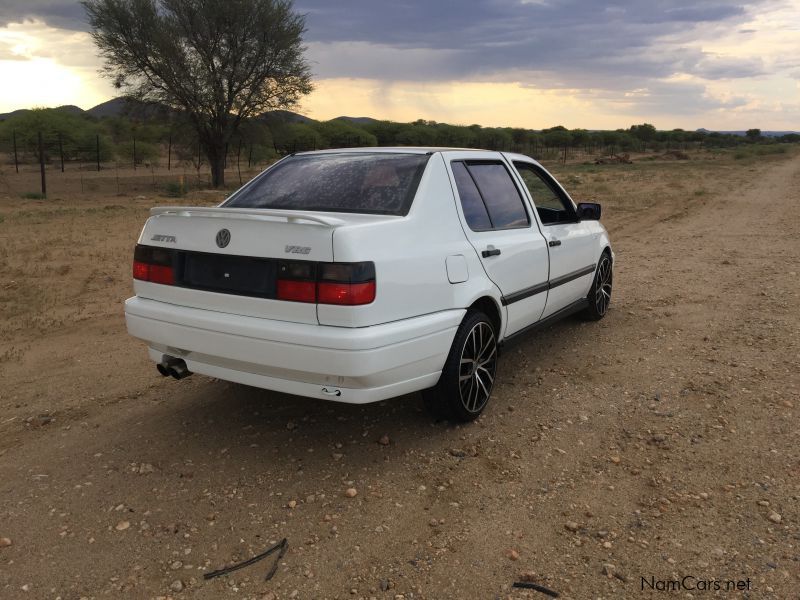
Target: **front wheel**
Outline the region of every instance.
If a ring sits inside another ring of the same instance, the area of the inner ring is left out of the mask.
[[[426,406],[435,417],[464,422],[472,421],[482,413],[490,398],[496,373],[498,355],[497,346],[497,335],[490,319],[481,311],[469,310],[457,331],[439,381],[435,387],[423,392],[423,396]]]
[[[610,304],[613,279],[613,265],[608,252],[604,252],[601,257],[597,267],[594,281],[587,298],[589,305],[582,313],[585,318],[589,320],[599,320],[603,318],[607,312]]]

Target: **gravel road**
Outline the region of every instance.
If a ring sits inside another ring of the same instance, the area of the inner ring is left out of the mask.
[[[141,344],[125,335],[120,304],[128,292],[130,249],[144,211],[112,206],[101,216],[119,239],[92,242],[81,227],[85,214],[64,213],[58,220],[31,221],[29,239],[40,242],[57,228],[70,240],[48,244],[48,270],[40,272],[25,305],[58,296],[58,286],[78,279],[80,290],[30,320],[35,336],[21,326],[9,331],[0,368],[0,598],[231,598],[252,599],[320,598],[441,599],[546,598],[541,592],[510,587],[522,578],[559,592],[564,599],[639,598],[679,582],[690,587],[657,596],[797,599],[800,576],[800,356],[800,156],[710,172],[707,195],[667,194],[675,179],[652,189],[652,206],[633,212],[609,210],[607,220],[617,256],[613,309],[602,323],[567,320],[504,350],[494,399],[485,416],[469,427],[430,422],[417,395],[359,408],[271,393],[196,376],[180,382],[158,378]],[[224,577],[204,582],[203,573],[252,556],[286,536],[290,545],[272,581],[263,581],[271,559]],[[18,201],[7,200],[0,230],[7,264],[23,242],[12,228]],[[3,275],[0,302],[23,296],[25,282]]]

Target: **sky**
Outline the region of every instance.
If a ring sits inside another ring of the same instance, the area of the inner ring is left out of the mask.
[[[563,125],[569,128],[614,129],[648,121],[658,128],[800,130],[800,0],[753,0],[746,2],[694,0],[439,0],[435,2],[419,0],[295,0],[295,10],[306,15],[306,53],[314,75],[315,91],[303,100],[297,111],[320,120],[344,115],[408,121],[423,119],[449,123],[542,128]],[[83,10],[76,0],[0,0],[0,113],[24,107],[74,104],[86,109],[114,97],[114,89],[99,73],[102,64],[88,35]]]

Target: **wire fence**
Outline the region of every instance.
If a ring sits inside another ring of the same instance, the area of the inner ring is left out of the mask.
[[[211,170],[199,144],[188,144],[168,136],[164,141],[133,137],[115,141],[104,135],[83,136],[79,140],[54,132],[14,132],[0,139],[0,194],[30,198],[50,198],[80,194],[128,195],[142,194],[180,197],[193,190],[211,188]],[[226,187],[237,187],[251,178],[274,160],[275,151],[267,152],[262,144],[248,143],[241,139],[229,145],[225,163]]]

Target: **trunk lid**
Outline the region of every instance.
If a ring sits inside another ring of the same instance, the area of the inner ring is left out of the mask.
[[[346,222],[337,217],[311,212],[236,208],[161,207],[153,209],[139,239],[139,245],[163,248],[172,252],[175,258],[175,285],[164,285],[135,280],[134,286],[137,296],[180,305],[229,313],[306,323],[318,324],[316,304],[275,300],[275,282],[280,265],[286,261],[333,262],[333,231]]]

